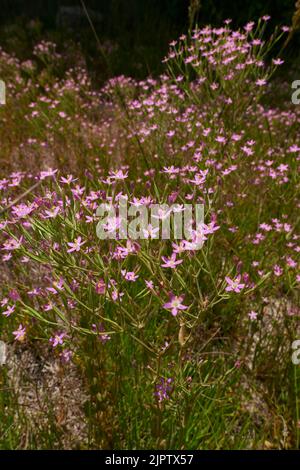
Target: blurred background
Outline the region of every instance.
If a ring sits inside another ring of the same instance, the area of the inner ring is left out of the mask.
[[[142,78],[150,74],[155,75],[162,70],[161,60],[166,53],[170,41],[196,23],[200,25],[209,24],[220,26],[226,18],[231,18],[233,26],[240,26],[265,14],[271,15],[270,28],[275,24],[290,25],[295,9],[295,0],[139,0],[84,0],[85,7],[95,28],[94,33],[90,25],[81,0],[0,0],[0,44],[7,52],[14,53],[22,59],[29,59],[33,44],[46,39],[56,42],[59,48],[79,46],[89,66],[100,72],[101,78],[121,74]],[[297,55],[300,43],[296,34],[288,50],[288,55]],[[101,46],[96,41],[95,32],[99,38]],[[108,68],[107,57],[110,63]]]

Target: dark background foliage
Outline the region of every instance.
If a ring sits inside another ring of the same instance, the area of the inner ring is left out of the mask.
[[[188,18],[187,14],[190,0],[85,0],[86,6],[103,14],[105,18],[104,28],[116,32],[119,22],[124,26],[130,27],[139,22],[144,22],[148,14],[152,16],[148,19],[159,18],[160,22],[173,23],[181,27],[187,22]],[[242,24],[250,19],[254,19],[263,14],[267,13],[271,14],[274,21],[286,22],[290,20],[295,4],[295,0],[200,0],[201,7],[199,17],[200,22],[219,23],[225,18],[232,18],[236,24]],[[24,16],[30,18],[39,18],[49,27],[54,27],[57,10],[62,5],[67,6],[80,5],[80,0],[1,0],[0,18],[1,22],[11,21],[18,16]]]
[[[102,21],[94,25],[101,42],[110,41],[118,46],[110,58],[111,66],[110,74],[129,74],[140,78],[150,73],[158,73],[161,69],[161,59],[165,55],[169,42],[189,27],[189,7],[192,0],[85,0],[85,5],[90,9],[101,13]],[[57,26],[56,19],[60,6],[81,6],[81,0],[0,0],[0,23],[2,24],[0,36],[0,44],[24,57],[32,44],[27,44],[49,35],[59,44],[63,44],[68,38],[79,42],[90,64],[99,67],[101,63],[94,36],[86,18],[80,28],[69,30]],[[276,24],[291,24],[291,20],[294,10],[295,0],[200,0],[200,8],[195,17],[199,25],[211,24],[220,26],[225,19],[232,18],[234,26],[242,26],[248,21],[255,19],[264,14],[270,14],[272,18],[271,23]],[[35,26],[28,29],[28,23],[33,20],[38,20]]]

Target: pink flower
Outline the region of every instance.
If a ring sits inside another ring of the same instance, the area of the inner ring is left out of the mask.
[[[176,296],[172,294],[170,294],[169,302],[165,303],[163,306],[165,309],[170,310],[173,316],[176,316],[180,310],[185,310],[189,307],[182,303],[184,296]]]
[[[284,62],[285,61],[279,58],[277,59],[273,59],[274,66],[275,65],[282,65]]]
[[[257,84],[255,85],[261,86],[265,86],[267,83],[268,82],[264,79],[258,79],[255,83]]]
[[[22,203],[18,205],[13,207],[12,210],[13,215],[19,218],[24,218],[31,213],[34,209],[35,208],[31,205],[27,206],[26,204]]]
[[[26,328],[21,325],[23,324],[20,324],[17,330],[13,332],[13,336],[14,335],[16,340],[21,342],[24,341],[26,333]]]
[[[252,322],[253,321],[257,319],[257,317],[258,313],[254,311],[250,311],[248,315],[248,316]]]
[[[213,221],[206,225],[204,225],[203,229],[205,234],[212,234],[216,231],[219,230],[220,226],[217,225],[215,221]]]
[[[54,349],[57,345],[62,345],[63,343],[63,338],[65,337],[65,333],[62,333],[58,334],[58,333],[54,335],[56,336],[49,338],[51,339],[49,341],[52,345]]]
[[[107,334],[103,332],[105,332],[105,328],[103,324],[101,322],[98,326],[95,324],[92,325],[92,330],[99,335],[98,336],[98,337],[100,341],[104,344],[111,339],[111,338],[112,337]]]
[[[22,235],[19,240],[17,240],[13,238],[10,239],[5,242],[4,242],[2,250],[7,250],[9,251],[17,249],[21,247],[23,239]]]
[[[299,145],[294,144],[293,145],[289,147],[288,151],[291,153],[295,153],[300,151],[300,147],[297,146]]]
[[[228,292],[232,291],[238,293],[245,287],[245,284],[240,283],[241,277],[241,275],[238,276],[233,280],[227,276],[226,275],[225,279],[228,285],[227,286],[225,290]]]
[[[111,294],[112,300],[115,301],[119,300],[121,302],[122,300],[122,296],[123,298],[124,294],[123,292],[120,292],[116,289],[114,289]]]
[[[60,208],[59,207],[55,207],[50,210],[45,210],[45,215],[42,217],[46,219],[47,218],[55,218],[58,214],[60,212]]]
[[[73,354],[72,351],[68,350],[63,350],[59,355],[62,361],[66,363],[69,362],[72,357]]]
[[[287,260],[288,267],[289,265],[292,268],[296,268],[297,266],[297,262],[292,259],[291,257],[287,257],[286,261]]]
[[[40,175],[40,179],[42,180],[49,176],[54,176],[57,172],[58,170],[56,169],[54,170],[50,168],[46,171],[41,171]]]
[[[181,240],[178,244],[174,243],[172,243],[173,253],[179,254],[185,251],[186,251],[185,241],[183,240]]]
[[[145,280],[145,283],[147,287],[151,290],[155,289],[154,288],[154,284],[153,281],[150,280],[150,281]]]
[[[13,313],[15,309],[15,305],[11,306],[8,306],[6,310],[3,312],[1,313],[5,316],[8,317]]]
[[[126,280],[133,282],[137,281],[136,280],[139,276],[137,275],[133,272],[129,272],[125,270],[121,270],[121,273]]]
[[[76,181],[79,178],[73,178],[73,177],[71,174],[69,175],[65,178],[66,177],[61,177],[60,180],[61,183],[65,184],[69,184]]]
[[[175,267],[183,262],[183,260],[176,260],[176,253],[172,253],[171,257],[169,258],[162,256],[162,260],[164,261],[164,264],[160,265],[163,267],[170,268],[174,269]]]
[[[246,155],[249,156],[253,155],[254,151],[250,148],[245,145],[246,146],[241,147],[241,151],[242,149]]]
[[[175,135],[175,131],[171,130],[169,131],[165,134],[169,137],[173,137]]]
[[[62,278],[57,282],[53,282],[53,286],[55,287],[46,287],[46,290],[50,292],[55,295],[58,294],[58,291],[64,290],[63,283],[64,285],[64,281]]]
[[[191,235],[192,241],[184,240],[184,246],[185,250],[190,251],[201,249],[204,244],[205,241],[207,240],[206,233],[212,233],[209,228],[209,231],[206,230],[207,226],[204,224],[199,224],[197,228],[197,230],[191,230]]]
[[[80,199],[80,195],[81,197],[85,190],[85,187],[81,187],[78,185],[76,185],[75,188],[72,188],[71,191],[75,199]]]
[[[283,274],[283,270],[280,266],[276,265],[274,265],[273,271],[275,276],[279,277],[280,276]]]
[[[51,311],[53,308],[55,304],[51,301],[49,303],[43,306],[43,310],[46,311]]]
[[[4,297],[6,298],[3,298],[0,302],[0,304],[2,307],[8,304],[8,300],[9,302],[8,298]]]
[[[153,228],[151,224],[148,224],[147,228],[142,230],[145,238],[148,239],[148,238],[153,239],[158,238],[158,236],[159,228]]]
[[[9,292],[8,296],[9,294],[10,299],[12,299],[14,301],[20,300],[20,296],[17,290],[13,289]]]
[[[71,247],[69,250],[66,251],[69,253],[75,251],[79,252],[81,247],[85,242],[81,242],[82,238],[79,236],[74,242],[70,242],[66,243]]]
[[[123,180],[127,178],[128,176],[128,172],[123,172],[123,170],[120,170],[116,171],[111,171],[110,170],[109,175],[111,179],[119,180]]]
[[[244,27],[245,31],[248,32],[252,31],[255,24],[253,21],[251,21],[247,23]]]
[[[102,278],[96,283],[95,290],[97,294],[104,294],[106,290],[106,285],[103,279]]]

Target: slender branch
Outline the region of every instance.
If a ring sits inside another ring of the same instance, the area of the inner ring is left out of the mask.
[[[4,208],[0,210],[0,215],[2,215],[4,213],[18,202],[24,198],[24,197],[41,184],[42,180],[40,180],[37,182],[29,188],[23,193],[12,201],[9,205]]]

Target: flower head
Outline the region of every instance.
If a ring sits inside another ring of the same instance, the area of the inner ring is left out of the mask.
[[[65,333],[58,333],[53,336],[55,337],[51,337],[50,340],[49,340],[53,347],[54,348],[58,345],[62,345],[63,343],[63,338],[65,337]]]
[[[239,275],[233,280],[227,276],[226,275],[225,279],[227,283],[227,286],[225,290],[228,292],[232,291],[236,293],[239,293],[245,286],[246,285],[240,282],[241,278],[241,275]]]
[[[254,311],[250,311],[248,315],[249,319],[252,321],[256,320],[258,315],[258,313]]]
[[[182,303],[184,296],[176,296],[172,294],[171,294],[168,302],[163,305],[164,308],[171,311],[172,315],[175,316],[178,314],[178,311],[183,310],[185,310],[189,307]]]
[[[176,253],[172,253],[171,257],[169,258],[162,256],[162,260],[164,261],[164,264],[160,265],[163,267],[170,268],[174,269],[175,267],[183,262],[183,260],[177,260],[176,257]]]
[[[24,341],[26,333],[26,328],[21,324],[20,324],[17,330],[14,331],[13,334],[14,335],[16,340],[22,342]]]
[[[75,242],[70,242],[66,243],[71,247],[66,251],[69,253],[75,251],[80,251],[81,246],[85,243],[86,243],[85,241],[81,242],[82,238],[79,236],[78,238],[73,241]]]

